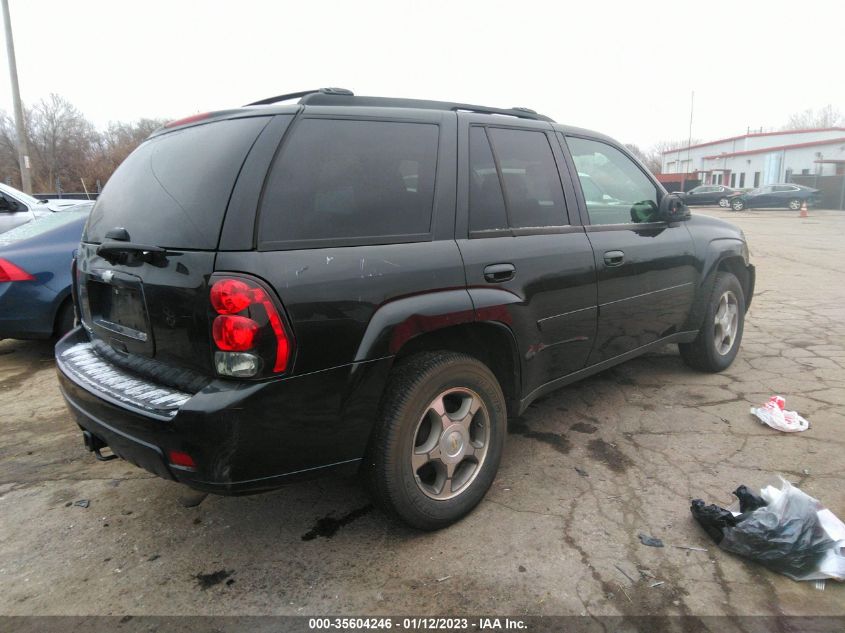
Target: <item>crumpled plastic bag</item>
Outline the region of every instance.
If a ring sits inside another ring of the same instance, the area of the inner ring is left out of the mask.
[[[750,410],[751,414],[756,416],[761,422],[777,430],[785,432],[798,432],[807,430],[810,426],[808,421],[799,415],[797,412],[785,410],[785,397],[776,395],[769,398],[771,399],[760,407],[752,407]]]
[[[832,579],[845,582],[845,524],[817,500],[780,478],[780,488],[772,484],[763,488],[758,497],[743,485],[733,493],[740,499],[740,509],[745,508],[744,513],[725,509],[715,505],[705,505],[701,499],[692,500],[691,511],[696,520],[722,549],[756,561],[795,580],[813,580]],[[755,507],[761,502],[766,503],[761,507]]]

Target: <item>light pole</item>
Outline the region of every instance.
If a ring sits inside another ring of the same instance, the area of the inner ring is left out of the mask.
[[[5,34],[11,84],[12,88],[13,103],[16,127],[19,165],[21,174],[21,184],[24,192],[32,194],[32,187],[30,173],[30,164],[26,140],[22,106],[20,96],[12,31],[8,0],[1,0],[2,4],[5,28]]]

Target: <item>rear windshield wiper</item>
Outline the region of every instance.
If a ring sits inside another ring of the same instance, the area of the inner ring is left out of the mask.
[[[129,264],[147,262],[156,265],[163,265],[168,255],[175,254],[162,247],[125,241],[109,241],[101,244],[96,250],[97,254],[113,264]]]

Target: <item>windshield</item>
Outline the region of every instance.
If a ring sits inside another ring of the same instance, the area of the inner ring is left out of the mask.
[[[0,184],[0,191],[8,194],[15,198],[24,202],[28,205],[32,206],[40,204],[42,201],[35,198],[23,192],[6,185]]]
[[[22,240],[37,236],[85,217],[88,215],[88,208],[83,211],[67,212],[59,214],[52,214],[39,218],[0,234],[0,246],[7,246]]]

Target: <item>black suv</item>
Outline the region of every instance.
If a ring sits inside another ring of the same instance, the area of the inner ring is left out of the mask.
[[[119,456],[162,477],[214,494],[239,494],[270,490],[298,477],[342,469],[362,470],[376,502],[417,528],[436,529],[455,521],[477,505],[494,479],[503,449],[508,415],[518,415],[540,395],[669,343],[678,343],[684,360],[697,369],[716,372],[729,366],[737,353],[756,278],[742,231],[720,220],[690,214],[679,198],[667,193],[623,146],[603,135],[561,125],[526,108],[498,109],[455,103],[355,96],[339,88],[276,97],[241,108],[174,121],[152,135],[116,170],[91,213],[75,263],[75,299],[81,322],[55,348],[61,389],[89,447],[101,460]],[[603,194],[584,196],[583,178]]]

